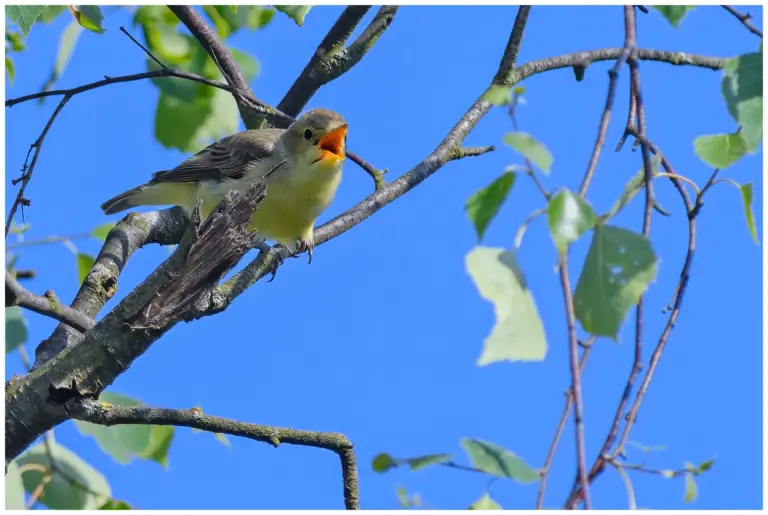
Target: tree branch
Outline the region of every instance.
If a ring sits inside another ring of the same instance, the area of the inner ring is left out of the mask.
[[[106,426],[129,424],[167,425],[188,427],[210,432],[227,434],[266,443],[276,447],[282,444],[297,445],[324,449],[332,451],[338,455],[342,466],[343,488],[346,509],[359,509],[359,493],[358,476],[353,444],[342,434],[298,430],[253,424],[203,414],[199,409],[185,410],[119,406],[90,399],[84,399],[75,403],[70,412],[74,419]]]
[[[89,330],[94,324],[93,320],[79,312],[60,303],[53,293],[49,291],[43,296],[38,296],[33,294],[24,288],[13,276],[7,269],[6,272],[6,307],[16,305],[67,324],[76,330],[82,332]],[[10,298],[7,293],[11,294]]]
[[[723,8],[735,17],[752,33],[758,36],[763,40],[763,33],[753,25],[750,23],[751,15],[750,13],[743,14],[738,11],[732,7],[727,5],[722,5]]]
[[[348,48],[343,47],[347,40],[370,8],[370,6],[347,6],[318,47],[307,65],[278,105],[279,110],[295,117],[306,105],[309,100],[322,86],[346,73],[364,57],[388,27],[396,14],[397,6],[382,6],[374,18],[365,30]]]
[[[257,129],[261,127],[261,120],[260,113],[252,108],[242,97],[255,97],[251,88],[229,50],[218,36],[195,10],[190,6],[169,5],[168,7],[187,28],[209,54],[216,64],[227,82],[232,88],[243,121],[247,129]]]
[[[13,218],[19,206],[28,206],[30,201],[24,197],[24,193],[31,178],[45,138],[54,121],[71,97],[71,95],[65,95],[55,109],[45,126],[41,134],[31,146],[22,169],[21,184],[15,200],[11,207],[5,226],[5,239],[8,236]],[[34,152],[31,163],[27,167],[27,161],[33,148]]]

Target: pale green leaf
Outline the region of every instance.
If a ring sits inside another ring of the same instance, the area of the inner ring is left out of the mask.
[[[94,509],[102,505],[111,495],[111,490],[104,476],[70,450],[55,442],[50,442],[51,453],[56,464],[56,469],[62,472],[53,471],[51,480],[45,484],[40,500],[50,509],[57,510],[69,510]],[[45,444],[41,443],[31,448],[17,459],[20,468],[28,464],[37,464],[51,471],[51,464],[45,448]],[[25,469],[22,475],[25,490],[31,494],[40,484],[43,479],[44,473],[38,469]]]
[[[374,471],[381,473],[385,472],[392,468],[397,466],[397,465],[393,458],[387,453],[380,453],[373,459],[372,463],[372,467]]]
[[[149,459],[157,462],[163,466],[167,467],[167,454],[174,432],[173,428],[169,426],[141,425],[143,424],[106,426],[79,421],[75,421],[75,425],[82,434],[95,437],[94,438],[101,449],[119,463],[124,464],[130,463],[133,458]],[[140,401],[117,393],[107,391],[102,393],[98,399],[102,402],[122,406],[131,407],[144,406]]]
[[[672,478],[675,476],[675,472],[674,471],[665,469],[660,471],[662,476],[665,478]]]
[[[12,461],[7,468],[5,479],[5,510],[25,510],[25,491],[21,473],[16,461]]]
[[[589,204],[580,197],[567,190],[563,189],[554,196],[550,201],[547,209],[550,232],[557,248],[560,253],[565,253],[569,245],[574,242],[585,232],[592,229],[595,225],[597,220],[595,213]]]
[[[619,213],[639,192],[645,188],[645,170],[643,165],[640,169],[626,185],[620,197],[614,204],[609,212],[601,216],[602,221],[607,220]],[[655,177],[658,173],[658,167],[661,161],[661,154],[659,153],[653,156],[651,175]]]
[[[537,310],[532,292],[528,288],[525,278],[518,264],[514,253],[506,251],[502,248],[476,247],[466,257],[467,270],[483,298],[493,303],[496,321],[491,333],[485,340],[483,351],[478,361],[479,366],[501,361],[543,361],[547,352],[547,344],[543,324]]]
[[[14,31],[10,30],[6,26],[5,40],[6,38],[6,44],[11,46],[10,47],[6,46],[6,51],[15,52],[20,52],[26,48],[23,35],[19,32]]]
[[[105,31],[102,27],[103,16],[100,7],[95,5],[80,5],[75,6],[76,10],[74,15],[77,22],[84,28],[95,33],[100,34],[104,33]]]
[[[103,242],[105,242],[108,235],[110,231],[117,225],[113,222],[109,222],[98,226],[92,230],[91,235],[95,238]]]
[[[396,488],[398,499],[398,503],[402,509],[410,509],[418,507],[422,504],[419,494],[414,494],[411,496],[408,495],[406,491],[402,486],[398,485]]]
[[[491,498],[488,492],[484,492],[483,496],[470,505],[469,510],[502,510],[503,508],[495,501]]]
[[[313,6],[291,5],[276,5],[274,6],[278,11],[282,12],[291,18],[300,28],[303,24],[305,17],[312,7]]]
[[[496,476],[509,478],[519,483],[524,484],[535,482],[540,479],[539,472],[531,468],[524,460],[508,450],[494,444],[480,440],[469,438],[461,438],[461,445],[467,453],[474,467],[487,473]]]
[[[79,284],[82,284],[87,276],[90,270],[93,266],[95,262],[95,258],[88,254],[79,252],[76,256],[77,260],[78,278]]]
[[[703,472],[707,471],[711,469],[714,463],[714,459],[710,459],[701,463],[698,468],[699,472]]]
[[[671,5],[667,5],[663,6],[653,6],[653,8],[660,12],[669,22],[673,27],[678,28],[681,21],[688,12],[694,9],[697,6]]]
[[[516,179],[516,174],[505,172],[491,183],[471,196],[468,200],[465,206],[466,213],[475,227],[478,237],[478,241],[482,242],[486,229],[495,216],[507,197]]]
[[[70,59],[82,29],[80,25],[73,21],[63,31],[60,39],[57,57],[53,69],[49,78],[41,90],[46,91],[50,89],[56,81],[60,78]]]
[[[410,466],[411,470],[416,471],[428,466],[448,462],[451,458],[451,454],[438,454],[426,455],[414,458],[410,458],[406,460]]]
[[[698,489],[696,483],[694,479],[694,474],[688,471],[685,475],[685,489],[683,502],[688,503],[695,501],[698,495]],[[691,470],[695,468],[692,464],[686,462],[685,466],[687,470]]]
[[[745,155],[747,150],[745,143],[740,134],[734,133],[732,134],[720,134],[699,136],[694,141],[694,149],[698,157],[707,164],[713,167],[721,169],[728,167],[737,161]]]
[[[590,247],[581,272],[574,294],[574,306],[576,316],[585,331],[596,336],[607,336],[617,340],[619,329],[630,308],[638,302],[640,297],[656,277],[658,261],[649,241],[641,235],[620,227],[598,224],[595,229]]]
[[[724,69],[725,75],[722,82],[722,91],[729,112],[742,128],[741,135],[748,151],[754,154],[762,140],[763,128],[763,61],[763,52],[745,54],[729,60]]]
[[[233,31],[233,29],[229,22],[216,6],[210,5],[204,5],[203,9],[213,23],[217,33],[222,40],[226,40]]]
[[[541,169],[545,174],[549,174],[553,161],[553,157],[544,145],[527,133],[521,132],[514,132],[505,135],[504,139],[505,143],[509,145],[526,158]]]
[[[500,106],[508,105],[511,100],[510,89],[502,86],[492,85],[489,89],[484,95],[483,99],[487,102],[493,105]]]
[[[15,351],[19,345],[23,345],[27,341],[28,333],[27,322],[22,309],[19,306],[5,307],[5,328],[6,354]]]
[[[5,5],[5,13],[8,18],[20,28],[25,38],[28,37],[31,29],[34,24],[43,12],[45,6],[37,5]]]

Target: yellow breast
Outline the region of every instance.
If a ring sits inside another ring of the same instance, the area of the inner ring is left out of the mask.
[[[298,167],[285,174],[276,174],[267,179],[267,193],[265,199],[260,203],[251,220],[248,229],[256,232],[268,239],[273,239],[290,248],[298,240],[311,240],[315,220],[332,202],[341,180],[342,160],[327,164],[321,162],[311,165]]]

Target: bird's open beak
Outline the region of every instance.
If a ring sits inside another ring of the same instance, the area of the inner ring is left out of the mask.
[[[345,159],[345,138],[347,133],[348,125],[345,124],[331,131],[318,141],[318,147],[323,153],[323,159],[329,158],[342,160]]]

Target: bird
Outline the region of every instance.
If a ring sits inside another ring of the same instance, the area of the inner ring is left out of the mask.
[[[100,208],[108,215],[139,206],[177,205],[190,215],[201,199],[200,216],[204,221],[230,190],[244,192],[254,183],[263,179],[267,186],[266,196],[259,204],[246,228],[260,238],[276,241],[293,253],[308,251],[311,264],[314,245],[313,231],[316,220],[332,201],[341,181],[346,146],[348,125],[341,115],[331,110],[318,108],[306,112],[285,129],[269,128],[243,131],[226,137],[208,146],[172,169],[155,172],[148,182],[128,190],[104,202]]]

